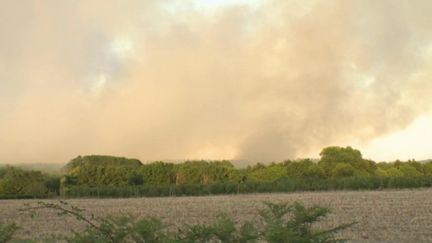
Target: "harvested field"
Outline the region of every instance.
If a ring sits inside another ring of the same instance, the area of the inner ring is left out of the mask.
[[[263,201],[280,202],[290,202],[299,201],[308,206],[317,205],[331,208],[333,213],[317,227],[327,227],[354,221],[359,223],[349,229],[342,232],[342,236],[350,239],[354,242],[432,242],[432,189],[417,189],[415,190],[363,191],[311,192],[284,194],[260,194],[223,196],[160,198],[118,199],[76,199],[66,200],[71,204],[86,209],[88,213],[92,213],[98,216],[125,214],[129,214],[135,217],[150,216],[158,217],[173,228],[189,223],[202,223],[211,222],[217,215],[224,214],[240,222],[257,219],[259,209],[263,208]],[[21,228],[18,233],[19,237],[27,237],[38,238],[53,234],[65,234],[71,229],[80,229],[82,224],[70,217],[60,216],[47,210],[40,211],[34,218],[30,218],[29,213],[18,211],[27,204],[33,205],[39,200],[5,200],[0,202],[0,220],[7,222],[16,222]]]

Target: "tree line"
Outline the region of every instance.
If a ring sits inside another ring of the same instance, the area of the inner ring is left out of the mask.
[[[267,164],[260,163],[244,168],[237,168],[229,161],[187,161],[177,164],[160,161],[144,164],[138,160],[111,156],[79,156],[71,160],[64,168],[61,174],[53,175],[38,171],[26,170],[13,167],[4,167],[0,169],[0,197],[5,198],[66,196],[67,197],[120,197],[153,196],[200,195],[233,193],[272,192],[284,192],[310,190],[369,189],[425,187],[432,185],[432,162],[420,163],[413,160],[387,163],[383,162],[379,163],[368,159],[364,159],[360,151],[351,147],[335,147],[324,148],[321,152],[318,160],[306,159],[288,160],[280,162]]]

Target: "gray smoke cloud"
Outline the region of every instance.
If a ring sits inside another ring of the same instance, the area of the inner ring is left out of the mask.
[[[195,1],[109,1],[3,0],[0,12],[0,162],[65,162],[79,154],[108,154],[136,157],[144,161],[160,159],[239,159],[253,161],[270,161],[303,156],[330,144],[363,142],[405,128],[420,115],[430,112],[432,56],[432,2],[425,0],[404,1],[396,0],[303,1],[258,1],[254,4],[233,4],[205,10],[198,8]]]

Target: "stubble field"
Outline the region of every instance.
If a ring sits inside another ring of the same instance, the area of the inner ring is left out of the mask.
[[[351,242],[432,242],[432,189],[417,189],[415,190],[365,191],[310,192],[283,194],[260,194],[195,197],[157,198],[118,199],[75,199],[65,200],[70,204],[86,209],[86,215],[91,213],[97,216],[128,214],[138,218],[146,216],[153,216],[159,218],[172,229],[188,224],[205,223],[211,222],[219,215],[224,214],[240,222],[251,220],[258,220],[258,211],[264,207],[263,201],[291,203],[295,201],[301,202],[308,206],[317,205],[330,208],[333,212],[316,227],[328,227],[357,220],[357,224],[341,233],[342,237],[351,239]],[[2,200],[0,204],[0,222],[15,222],[21,227],[18,232],[18,237],[40,239],[51,234],[67,234],[71,229],[80,230],[83,224],[75,219],[67,216],[60,216],[49,210],[41,210],[31,218],[29,213],[19,211],[27,205],[35,205],[39,200]],[[44,200],[50,202],[55,202],[59,200]]]

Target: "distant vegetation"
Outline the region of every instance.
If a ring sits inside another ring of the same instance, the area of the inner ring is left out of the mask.
[[[264,164],[260,163],[246,168],[237,168],[229,161],[187,161],[176,164],[159,161],[143,165],[139,160],[108,156],[79,156],[70,161],[65,167],[63,173],[55,175],[32,170],[26,170],[9,166],[0,168],[0,198],[54,197],[58,196],[71,197],[119,197],[201,195],[264,192],[287,192],[309,190],[372,189],[428,187],[432,185],[432,162],[420,163],[413,160],[403,162],[379,163],[363,158],[360,151],[349,147],[327,147],[322,150],[320,159],[316,161],[310,159],[288,160],[278,163]]]

